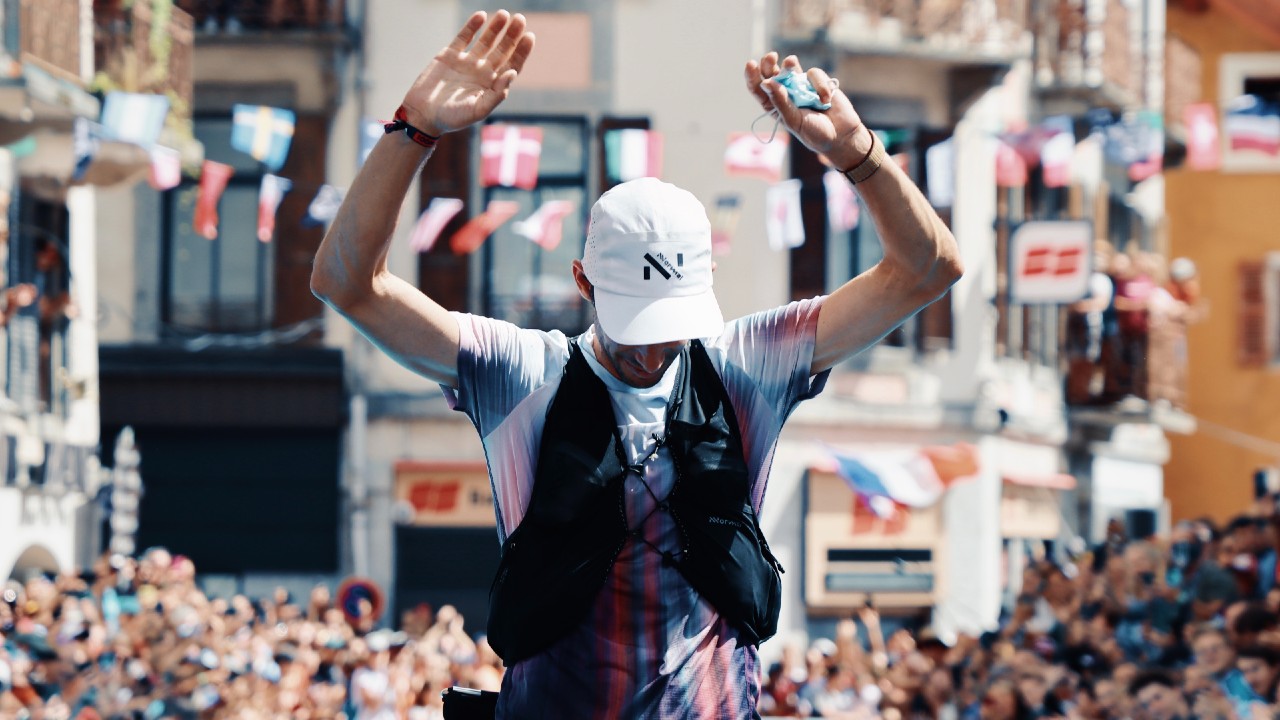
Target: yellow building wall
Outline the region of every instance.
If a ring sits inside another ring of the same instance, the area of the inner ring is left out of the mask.
[[[1203,294],[1209,305],[1208,317],[1189,329],[1189,411],[1203,421],[1280,443],[1280,369],[1244,369],[1237,364],[1238,329],[1237,266],[1241,260],[1260,260],[1267,252],[1280,251],[1280,174],[1232,174],[1174,169],[1166,172],[1166,199],[1171,257],[1185,256],[1194,260],[1200,269]],[[1246,450],[1221,438],[1222,432],[1203,426],[1195,435],[1171,437],[1171,456],[1165,472],[1165,486],[1174,520],[1207,515],[1223,521],[1243,511],[1252,499],[1252,477],[1256,468],[1280,463],[1280,458]],[[1280,51],[1220,12],[1189,13],[1170,8],[1167,20],[1168,32],[1185,40],[1200,52],[1204,69],[1202,100],[1218,103],[1219,57],[1225,53]]]

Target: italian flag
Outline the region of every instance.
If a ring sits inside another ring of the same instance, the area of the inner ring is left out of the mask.
[[[606,160],[606,170],[610,180],[624,182],[643,177],[660,177],[662,169],[663,138],[661,134],[654,131],[639,129],[608,130],[604,136]]]

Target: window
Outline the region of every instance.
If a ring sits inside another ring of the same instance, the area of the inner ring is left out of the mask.
[[[194,233],[193,218],[199,189],[197,181],[185,179],[182,185],[167,193],[164,203],[162,270],[163,293],[161,310],[164,336],[178,338],[212,332],[249,332],[269,329],[273,318],[273,268],[275,243],[263,243],[257,240],[257,202],[263,169],[258,161],[230,146],[232,119],[226,115],[196,117],[195,132],[210,159],[231,165],[236,170],[218,204],[219,236],[211,241]]]
[[[586,305],[578,293],[570,271],[572,261],[581,257],[585,236],[585,221],[590,203],[588,189],[589,128],[585,119],[543,118],[504,118],[499,121],[540,127],[543,134],[537,187],[532,190],[502,187],[485,188],[483,204],[496,200],[516,201],[520,208],[512,220],[498,228],[482,247],[482,312],[491,317],[509,321],[526,328],[557,329],[573,335],[585,329],[589,319]],[[568,200],[576,209],[564,219],[561,243],[553,250],[546,250],[515,232],[514,222],[529,216],[544,203],[553,200]]]
[[[802,298],[833,291],[849,280],[880,262],[884,254],[882,240],[866,207],[859,198],[859,223],[849,231],[833,228],[828,220],[823,176],[827,168],[812,152],[793,142],[791,153],[791,176],[802,180],[801,203],[807,243],[791,251],[791,298]],[[951,347],[953,328],[951,300],[949,292],[889,333],[881,342],[883,346],[906,348],[914,352],[924,352]],[[878,132],[894,161],[904,160],[910,175],[924,188],[924,152],[930,146],[947,138],[951,134],[912,127],[879,127]],[[939,214],[949,223],[950,210],[943,209]]]
[[[1270,252],[1260,261],[1245,261],[1240,264],[1238,270],[1239,326],[1238,359],[1241,366],[1280,368],[1280,252]]]
[[[18,203],[17,224],[12,236],[16,241],[9,243],[6,272],[7,286],[19,292],[25,287],[32,292],[22,300],[13,299],[17,308],[6,324],[7,346],[7,395],[27,413],[48,412],[65,415],[68,398],[63,378],[67,362],[66,334],[69,313],[73,311],[70,287],[67,234],[69,217],[65,204],[47,202],[30,195],[21,195]]]

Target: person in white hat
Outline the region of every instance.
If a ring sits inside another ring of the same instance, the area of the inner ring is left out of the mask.
[[[592,208],[583,257],[571,266],[577,288],[596,311],[592,326],[578,337],[517,327],[499,320],[448,311],[386,267],[398,207],[440,135],[482,122],[504,100],[535,44],[522,15],[476,13],[417,78],[351,188],[315,259],[312,290],[400,363],[442,386],[452,407],[468,415],[482,438],[493,486],[502,558],[491,596],[487,637],[507,666],[496,711],[498,717],[611,717],[751,718],[759,695],[757,644],[776,631],[781,570],[756,520],[783,422],[800,402],[820,392],[831,368],[872,344],[947,290],[962,273],[955,240],[908,176],[886,158],[883,147],[826,73],[772,53],[745,65],[747,90],[799,140],[846,174],[860,192],[884,243],[884,260],[827,296],[800,301],[725,322],[713,291],[710,227],[704,207],[687,191],[652,178],[623,183],[601,196]],[[796,107],[784,84],[808,80],[826,111]]]

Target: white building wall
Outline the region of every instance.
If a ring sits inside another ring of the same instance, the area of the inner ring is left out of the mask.
[[[62,494],[29,491],[11,487],[0,487],[0,553],[0,583],[9,578],[14,569],[14,565],[25,552],[33,548],[37,554],[41,548],[48,551],[60,571],[70,569],[77,565],[77,528],[76,519],[78,511],[86,502],[84,495],[74,492]]]

